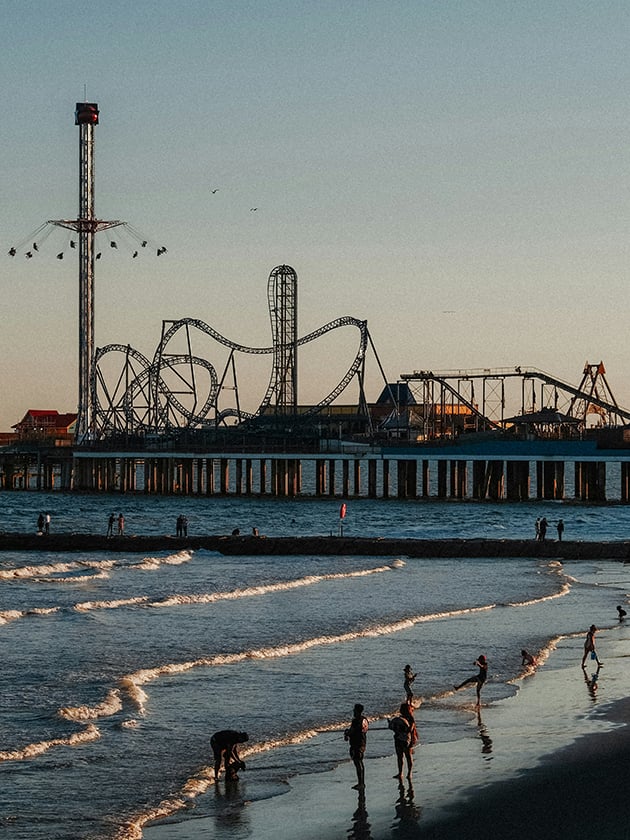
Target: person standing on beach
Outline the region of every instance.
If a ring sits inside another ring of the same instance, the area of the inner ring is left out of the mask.
[[[410,665],[408,663],[404,669],[404,688],[408,705],[409,704],[412,705],[413,699],[412,683],[413,683],[417,675],[418,674],[413,673]]]
[[[456,691],[469,684],[476,684],[477,706],[480,706],[480,695],[481,689],[487,678],[488,664],[487,658],[482,654],[476,659],[474,664],[479,668],[479,673],[468,678],[458,685],[453,686]]]
[[[581,665],[584,669],[586,660],[589,654],[591,655],[591,659],[593,659],[597,662],[598,668],[602,666],[602,664],[598,658],[595,645],[595,634],[598,629],[593,623],[587,633],[584,645],[584,652]]]
[[[247,733],[233,730],[222,730],[213,734],[210,741],[214,757],[214,767],[215,781],[219,776],[222,761],[224,762],[226,780],[234,781],[238,778],[237,771],[245,769],[245,764],[241,760],[238,753],[238,744],[248,741],[249,737]]]
[[[366,746],[368,726],[368,720],[363,716],[364,706],[361,704],[355,704],[353,712],[353,717],[349,726],[344,733],[344,740],[349,741],[349,754],[355,766],[357,777],[357,783],[353,788],[357,790],[361,790],[365,788],[364,777],[364,757]]]
[[[402,703],[398,715],[388,721],[388,728],[394,732],[394,744],[396,752],[398,772],[393,778],[402,781],[403,760],[406,760],[407,771],[407,778],[411,780],[413,764],[413,749],[418,740],[416,727],[412,709],[409,703]]]
[[[560,541],[562,541],[564,530],[564,524],[563,519],[559,519],[557,523],[557,527],[558,539]]]

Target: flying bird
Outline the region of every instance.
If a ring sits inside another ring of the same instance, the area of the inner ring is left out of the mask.
[[[250,207],[250,212],[254,212],[258,210],[258,207],[252,207],[251,209]]]
[[[211,190],[212,194],[216,194],[219,190],[219,188],[216,188]]]

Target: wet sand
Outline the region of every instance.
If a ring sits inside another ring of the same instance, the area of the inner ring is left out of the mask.
[[[566,559],[613,559],[625,561],[630,559],[630,541],[557,541],[470,539],[425,539],[367,538],[352,536],[314,536],[294,537],[210,535],[179,537],[168,535],[145,536],[141,535],[108,538],[102,535],[67,533],[53,533],[49,535],[0,533],[0,551],[81,551],[136,552],[194,550],[203,549],[229,555],[303,555],[446,557],[536,557]]]
[[[423,706],[416,712],[422,744],[417,748],[412,791],[394,781],[395,757],[369,758],[390,742],[390,733],[379,731],[384,722],[374,722],[368,737],[365,799],[353,790],[354,768],[347,760],[341,735],[339,748],[341,765],[331,771],[288,779],[286,794],[257,801],[257,761],[251,761],[234,791],[225,791],[221,783],[203,796],[213,797],[214,816],[194,820],[194,811],[175,815],[171,822],[144,827],[144,840],[238,840],[246,837],[261,840],[389,840],[395,838],[505,840],[557,840],[561,838],[619,840],[630,837],[630,700],[624,696],[630,680],[630,627],[625,626],[601,640],[600,651],[607,651],[596,692],[588,686],[580,665],[581,639],[564,640],[536,674],[524,680],[516,697],[482,706],[480,718],[460,693],[438,705]],[[467,724],[463,738],[445,734],[445,716],[454,716]],[[282,762],[281,751],[273,757],[274,764]]]

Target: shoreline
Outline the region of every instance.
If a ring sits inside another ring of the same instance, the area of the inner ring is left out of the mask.
[[[626,798],[630,775],[627,757],[630,747],[630,699],[624,697],[623,685],[630,671],[625,647],[630,639],[626,630],[621,638],[612,639],[607,658],[610,683],[602,676],[602,691],[609,696],[595,705],[584,688],[579,666],[580,639],[566,640],[534,675],[523,679],[517,696],[482,705],[483,726],[478,725],[473,707],[449,707],[449,713],[469,721],[467,734],[455,740],[435,738],[435,728],[444,726],[444,705],[430,705],[417,711],[421,745],[416,749],[413,787],[392,780],[395,764],[392,745],[389,757],[370,757],[370,749],[377,751],[377,731],[368,732],[365,797],[358,797],[352,786],[356,780],[344,744],[340,743],[340,764],[331,770],[290,777],[284,793],[261,799],[256,797],[255,762],[243,773],[239,788],[230,795],[222,786],[203,795],[214,797],[214,815],[195,815],[194,807],[167,819],[147,823],[142,830],[142,840],[219,840],[223,837],[254,837],[258,840],[337,840],[343,836],[359,840],[392,840],[399,837],[446,840],[474,837],[478,840],[530,840],[534,836],[546,840],[567,836],[575,840],[591,840],[594,833],[602,840],[621,840],[629,835],[630,809]],[[226,834],[225,817],[229,816],[233,829]],[[558,722],[566,723],[566,730],[558,735]],[[550,739],[548,726],[555,727]]]
[[[169,535],[108,537],[101,535],[69,533],[40,534],[0,533],[0,551],[87,552],[104,551],[117,553],[124,552],[139,553],[153,551],[207,550],[227,555],[276,555],[401,556],[422,558],[443,557],[535,557],[574,560],[587,560],[600,559],[630,561],[630,540],[608,541],[565,541],[549,540],[538,542],[532,539],[428,539],[339,536],[319,536],[287,537],[212,535],[177,537]]]

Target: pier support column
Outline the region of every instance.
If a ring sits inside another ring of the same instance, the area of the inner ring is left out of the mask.
[[[488,462],[486,471],[487,485],[487,494],[490,499],[494,500],[498,500],[503,497],[504,483],[503,461],[493,460]]]
[[[398,460],[396,461],[397,475],[397,497],[400,499],[407,499],[408,497],[407,477],[408,461]]]
[[[437,496],[442,499],[447,497],[447,462],[441,460],[437,462]]]
[[[243,459],[237,458],[235,462],[235,495],[242,495],[243,473]]]
[[[630,463],[625,461],[620,463],[620,476],[621,480],[620,495],[620,501],[623,503],[630,503]]]
[[[368,498],[374,499],[377,498],[377,468],[376,461],[372,459],[368,461]]]
[[[220,493],[223,495],[227,495],[229,490],[229,459],[220,459]]]
[[[428,460],[421,460],[421,496],[424,498],[428,498],[430,493],[430,469]]]
[[[259,475],[260,483],[259,487],[261,495],[265,495],[267,491],[267,459],[261,459],[259,463]]]
[[[385,499],[389,499],[390,495],[390,463],[389,459],[384,459],[382,462],[382,497]]]
[[[350,471],[349,469],[350,465],[348,460],[344,460],[342,463],[342,498],[348,498],[350,494],[350,478],[349,480]]]
[[[353,478],[354,496],[359,497],[361,493],[361,464],[358,458],[353,462]]]
[[[328,481],[328,495],[334,498],[335,494],[335,469],[336,463],[334,459],[329,459],[329,463],[328,466],[329,470]]]
[[[320,497],[324,495],[325,485],[325,473],[326,475],[325,462],[322,458],[315,461],[315,467],[316,485],[315,492],[316,496]]]
[[[251,496],[253,492],[253,470],[252,459],[246,459],[245,464],[245,491],[247,496]]]
[[[527,501],[529,498],[529,463],[526,461],[508,461],[506,465],[506,496],[509,501]]]

